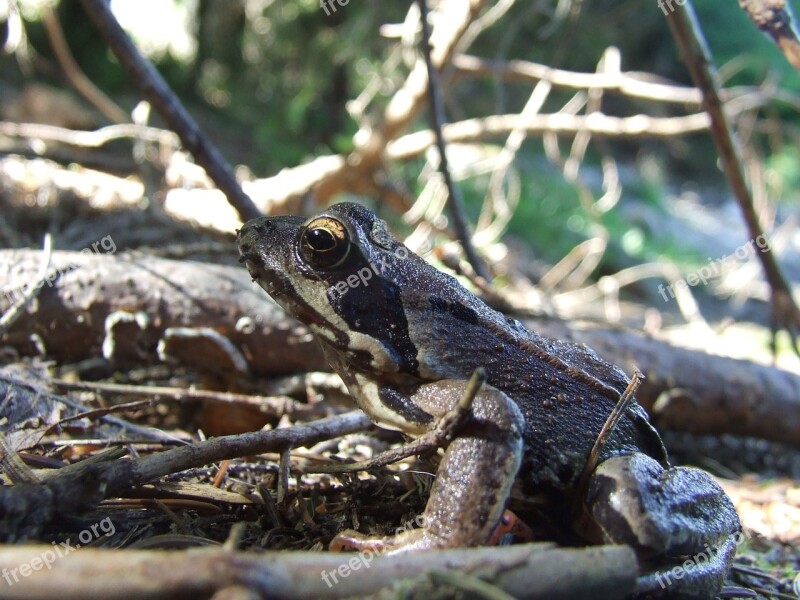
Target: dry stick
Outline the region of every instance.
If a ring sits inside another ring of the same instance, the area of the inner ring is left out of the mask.
[[[2,581],[4,599],[57,598],[64,600],[113,597],[135,600],[164,600],[176,598],[232,598],[230,591],[237,589],[239,598],[258,598],[308,600],[378,596],[380,591],[393,595],[392,586],[398,583],[418,597],[431,597],[430,582],[426,580],[431,570],[458,571],[490,583],[516,598],[554,598],[622,600],[634,591],[639,570],[633,550],[626,546],[602,546],[586,548],[555,548],[545,543],[499,547],[437,550],[392,556],[361,556],[359,567],[353,568],[354,555],[322,552],[234,552],[218,548],[206,548],[201,551],[169,550],[154,551],[86,548],[55,561],[46,569],[29,569],[25,576],[19,577],[20,566],[42,564],[42,558],[54,549],[50,544],[0,546],[0,571],[9,574],[13,587]],[[177,540],[198,541],[194,538],[173,538]]]
[[[573,517],[579,522],[586,518],[584,512],[586,508],[584,501],[588,487],[589,480],[599,463],[599,458],[603,448],[635,397],[636,392],[644,379],[643,374],[635,367],[633,376],[611,412],[607,418],[592,447],[577,482],[576,488],[579,492],[575,496],[575,500],[572,507]]]
[[[428,75],[428,95],[431,127],[435,133],[436,143],[440,157],[439,168],[449,193],[449,205],[455,231],[458,238],[462,244],[467,258],[477,274],[488,281],[492,278],[488,269],[472,244],[471,234],[465,211],[464,202],[459,189],[453,180],[448,163],[442,128],[446,119],[440,79],[432,60],[430,40],[431,35],[430,26],[428,22],[428,10],[426,0],[418,0],[422,27],[422,38],[421,42]]]
[[[154,400],[148,400],[136,401],[114,405],[114,406],[88,410],[68,417],[63,418],[49,426],[45,430],[43,435],[45,435],[55,428],[59,427],[68,422],[83,419],[96,419],[117,412],[122,412],[134,408],[139,408],[153,405]]]
[[[594,471],[599,461],[600,453],[629,406],[634,399],[636,392],[644,379],[643,374],[637,369],[635,369],[631,380],[606,420],[590,452],[578,482],[578,489],[585,489],[585,484],[589,477]]]
[[[0,379],[0,389],[10,389],[19,388],[35,397],[52,402],[63,404],[74,410],[84,412],[89,411],[83,404],[65,396],[49,393],[40,386],[30,382],[3,375]],[[110,415],[106,415],[99,417],[104,421],[136,435],[140,435],[143,439],[151,441],[159,441],[174,442],[174,438],[157,429],[134,424]],[[104,444],[110,440],[103,440]]]
[[[353,411],[339,416],[323,419],[307,424],[289,428],[218,437],[194,444],[169,450],[131,461],[118,461],[111,465],[102,476],[107,485],[107,496],[166,475],[220,461],[250,455],[279,451],[299,446],[307,446],[325,440],[362,430],[372,425],[369,419],[362,411]]]
[[[691,4],[688,0],[684,6],[679,6],[667,15],[668,22],[684,61],[688,67],[695,85],[700,89],[703,96],[702,104],[711,119],[711,134],[718,149],[725,173],[742,212],[752,241],[764,235],[752,202],[752,198],[745,178],[743,162],[737,141],[724,112],[719,94],[719,86],[707,47]],[[800,330],[800,312],[792,296],[791,291],[772,253],[762,252],[757,253],[772,291],[772,306],[771,323],[772,337],[771,346],[774,357],[777,351],[776,342],[778,330],[781,324],[788,332],[795,352],[800,356],[798,337]]]
[[[151,102],[166,121],[179,135],[183,144],[226,196],[229,202],[236,210],[243,221],[258,217],[260,213],[253,202],[243,191],[236,179],[231,168],[213,144],[202,132],[197,124],[181,103],[155,68],[140,52],[111,12],[107,0],[81,0],[85,10],[98,28],[115,55],[130,74],[134,82],[146,98]]]
[[[73,130],[51,125],[34,123],[17,123],[0,121],[0,134],[17,138],[33,138],[61,143],[73,146],[92,148],[98,148],[115,140],[128,138],[171,145],[177,145],[179,141],[178,137],[172,131],[130,123],[106,126],[94,131]]]
[[[474,400],[486,379],[486,373],[484,368],[480,367],[474,371],[458,404],[442,417],[434,428],[411,442],[400,447],[386,451],[368,460],[344,464],[322,465],[305,469],[305,473],[346,473],[365,470],[373,470],[398,461],[409,456],[418,455],[442,446],[452,440],[457,432],[469,418]]]
[[[81,95],[98,109],[111,121],[117,123],[130,123],[130,117],[123,111],[107,96],[89,80],[79,67],[73,56],[65,39],[62,29],[53,9],[49,6],[45,6],[42,13],[42,20],[55,55],[69,81]]]
[[[51,384],[61,389],[72,390],[90,391],[96,393],[111,393],[123,395],[144,395],[174,401],[206,401],[219,403],[244,405],[258,408],[265,417],[278,417],[286,415],[293,418],[306,417],[320,413],[321,407],[296,400],[288,396],[256,396],[236,393],[174,387],[129,385],[100,382],[74,382],[61,379],[54,379]]]
[[[791,11],[786,9],[785,0],[739,0],[739,4],[758,28],[771,37],[783,53],[789,62],[796,70],[800,71],[800,41],[795,30]]]

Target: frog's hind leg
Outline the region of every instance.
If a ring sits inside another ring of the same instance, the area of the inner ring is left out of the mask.
[[[640,579],[639,586],[641,592],[652,592],[653,597],[686,598],[711,598],[720,591],[737,546],[741,528],[735,508],[720,486],[704,471],[687,467],[665,468],[652,458],[640,453],[611,457],[600,464],[590,478],[587,488],[585,506],[603,542],[626,544],[633,547],[641,561],[652,573]]]
[[[487,542],[498,524],[521,460],[523,417],[515,403],[505,394],[490,386],[484,386],[474,400],[471,418],[458,432],[456,437],[449,445],[440,463],[420,527],[384,538],[370,538],[351,531],[342,532],[332,542],[332,548],[376,548],[389,553],[441,548],[478,546]],[[422,385],[413,396],[414,404],[436,417],[442,417],[456,405],[464,392],[467,382],[458,380],[445,380]]]

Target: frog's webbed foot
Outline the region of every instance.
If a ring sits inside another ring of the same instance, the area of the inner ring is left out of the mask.
[[[718,484],[703,470],[685,467],[664,468],[656,461],[642,453],[613,457],[600,464],[589,481],[585,504],[604,542],[627,544],[633,546],[641,560],[653,573],[640,579],[639,589],[643,594],[650,593],[656,597],[709,599],[720,591],[737,546],[741,528],[737,514],[730,500]]]
[[[394,536],[373,539],[349,531],[334,538],[331,549],[379,548],[389,553],[429,549],[477,546],[487,543],[501,520],[506,501],[521,461],[523,418],[517,406],[506,394],[486,385],[474,399],[471,416],[448,447],[440,463],[419,528],[405,530]],[[422,385],[413,396],[413,403],[436,417],[443,417],[458,403],[468,382],[457,380],[443,380],[435,383]]]

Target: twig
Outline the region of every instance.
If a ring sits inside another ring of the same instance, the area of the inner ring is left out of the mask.
[[[599,458],[603,448],[621,419],[625,414],[630,403],[634,400],[635,394],[644,379],[643,373],[635,369],[631,380],[606,420],[590,452],[579,479],[578,480],[578,489],[585,489],[586,483],[598,464]]]
[[[13,539],[37,534],[47,524],[64,516],[93,509],[104,499],[163,476],[227,459],[256,454],[278,451],[297,446],[304,446],[364,429],[370,425],[369,418],[358,410],[346,414],[295,427],[220,437],[161,452],[142,458],[130,460],[117,460],[108,464],[86,464],[76,471],[63,470],[40,484],[27,483],[10,486],[0,486],[0,513],[5,516],[0,522],[0,533],[3,537]]]
[[[691,4],[688,0],[685,4],[668,13],[667,17],[673,36],[690,71],[693,80],[703,95],[703,106],[711,120],[711,133],[718,150],[725,173],[742,212],[752,241],[764,235],[745,177],[745,169],[740,149],[723,109],[719,94],[719,86],[705,42]],[[777,350],[776,340],[778,331],[781,326],[787,330],[795,353],[800,357],[800,346],[797,339],[800,334],[800,312],[792,296],[791,291],[772,252],[758,252],[758,256],[772,291],[772,302],[771,324],[773,357]]]
[[[77,131],[47,124],[6,122],[0,121],[0,134],[10,137],[39,139],[81,147],[97,148],[118,139],[128,138],[178,146],[179,138],[172,131],[134,124],[122,124],[107,126],[94,131]]]
[[[445,112],[440,79],[432,60],[430,38],[431,34],[426,0],[417,0],[419,5],[422,28],[422,49],[428,75],[428,96],[431,127],[435,134],[436,143],[440,157],[439,168],[449,195],[449,201],[450,210],[456,235],[463,247],[467,258],[477,274],[487,280],[491,280],[491,274],[472,244],[471,234],[465,210],[464,202],[458,186],[453,181],[448,162],[442,128],[447,121]]]
[[[787,11],[786,0],[739,0],[739,4],[758,28],[773,39],[790,63],[796,70],[800,71],[800,45],[790,7]]]
[[[96,107],[111,121],[117,123],[130,123],[130,117],[124,112],[107,96],[89,80],[80,68],[71,53],[58,20],[52,8],[46,4],[42,12],[42,20],[53,50],[58,61],[72,85],[92,104]]]
[[[95,419],[103,417],[116,412],[120,412],[134,408],[152,406],[154,400],[143,400],[114,405],[114,406],[88,410],[68,417],[63,418],[49,426],[43,433],[44,436],[53,429],[62,425],[68,422],[83,419]]]
[[[109,393],[124,395],[151,396],[157,399],[161,398],[173,401],[207,401],[225,404],[239,404],[258,408],[266,417],[278,417],[286,415],[292,418],[306,418],[316,415],[320,412],[320,407],[312,404],[307,404],[296,400],[288,396],[270,397],[249,395],[236,393],[174,387],[129,385],[100,382],[73,382],[60,379],[55,379],[52,384],[62,389]]]
[[[232,170],[216,148],[204,134],[155,68],[139,51],[128,35],[121,27],[112,13],[107,0],[81,0],[85,9],[122,65],[127,69],[134,82],[167,122],[178,134],[187,150],[193,154],[199,165],[203,167],[244,221],[257,217],[261,214],[250,198],[245,194],[236,180]]]
[[[625,117],[617,117],[596,113],[591,115],[543,114],[533,116],[525,123],[518,114],[494,115],[481,118],[469,119],[445,125],[443,129],[445,143],[475,142],[508,135],[513,130],[523,128],[530,135],[539,135],[546,132],[569,135],[585,130],[598,137],[617,138],[651,138],[679,136],[708,130],[710,121],[706,113],[698,113],[677,117],[653,117],[642,114]],[[433,131],[426,130],[409,134],[387,144],[387,157],[396,160],[405,160],[417,156],[436,142]]]
[[[582,90],[592,88],[618,92],[622,95],[661,102],[700,105],[701,95],[696,88],[643,80],[642,76],[633,73],[623,72],[612,76],[598,72],[589,73],[564,70],[533,62],[520,60],[490,60],[470,55],[458,54],[453,57],[453,65],[459,73],[466,75],[493,77],[509,82],[528,82],[547,81],[555,87],[563,87]]]
[[[343,473],[373,470],[398,461],[409,456],[421,454],[443,446],[453,439],[454,435],[470,416],[473,401],[486,379],[486,374],[484,368],[478,368],[472,375],[458,404],[439,420],[435,428],[409,443],[397,448],[386,451],[371,459],[352,463],[315,466],[305,469],[305,473]]]
[[[0,376],[0,390],[5,389],[13,390],[17,388],[39,399],[62,404],[74,410],[84,412],[88,410],[84,405],[68,397],[49,393],[41,387],[28,381],[23,381],[14,377]],[[151,441],[175,441],[170,436],[159,430],[131,423],[113,416],[106,415],[101,417],[104,421],[129,433],[141,436],[144,439]],[[107,439],[102,443],[108,443]]]
[[[131,461],[116,461],[102,476],[108,487],[108,496],[126,489],[149,482],[163,476],[227,459],[278,451],[300,446],[305,446],[365,429],[371,425],[369,418],[359,410],[293,427],[266,431],[259,431],[236,435],[222,436],[182,447],[169,450]]]

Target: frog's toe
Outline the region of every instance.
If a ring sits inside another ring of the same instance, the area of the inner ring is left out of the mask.
[[[336,535],[331,541],[329,545],[329,550],[333,552],[354,551],[371,551],[379,554],[385,550],[387,543],[386,538],[374,537],[365,535],[353,530],[345,530]]]
[[[352,530],[346,530],[335,536],[329,545],[329,550],[335,552],[348,551],[371,552],[378,554],[395,554],[405,552],[426,550],[447,547],[447,541],[437,536],[424,528],[403,531],[395,535],[380,537],[368,536]]]

